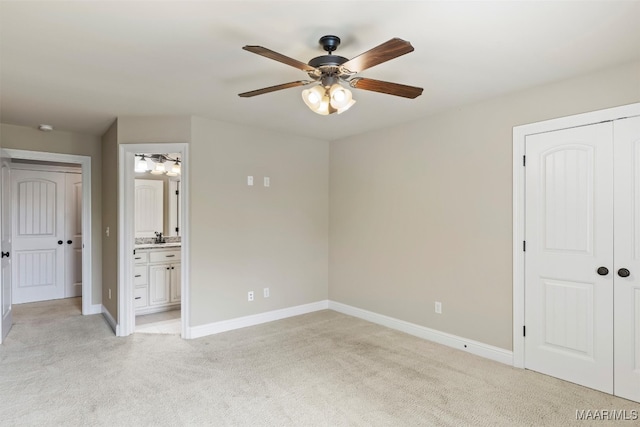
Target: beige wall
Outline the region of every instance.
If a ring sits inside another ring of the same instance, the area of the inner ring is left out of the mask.
[[[118,150],[117,137],[119,124],[116,120],[102,137],[102,160],[103,164],[102,185],[103,206],[102,213],[102,223],[105,234],[103,238],[103,281],[102,298],[103,304],[117,322],[118,268],[118,182]],[[105,236],[107,227],[109,228],[109,237]],[[111,298],[108,297],[111,290]]]
[[[33,151],[87,156],[91,157],[92,227],[92,240],[93,244],[92,253],[92,304],[100,304],[102,292],[102,237],[101,233],[102,221],[101,209],[102,204],[101,189],[101,176],[102,170],[100,138],[95,136],[60,131],[42,132],[34,128],[5,124],[0,124],[0,135],[1,147],[6,148]]]
[[[190,185],[190,237],[192,326],[324,300],[328,297],[328,170],[329,148],[327,142],[193,117],[192,137],[188,162]],[[265,300],[261,292],[264,287],[270,287],[271,297]],[[255,302],[247,303],[247,293],[252,289],[255,293]],[[263,176],[271,177],[271,188],[262,186]],[[249,175],[254,176],[255,184],[252,188],[245,183]]]
[[[518,125],[640,101],[640,62],[557,83],[535,88],[429,117],[409,124],[332,142],[330,154],[330,229],[329,296],[332,300],[507,349],[512,349],[512,129]],[[442,301],[443,314],[434,314],[434,301]]]

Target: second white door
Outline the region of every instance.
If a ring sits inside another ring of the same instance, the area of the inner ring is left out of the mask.
[[[77,175],[58,172],[36,171],[14,169],[12,173],[13,223],[13,260],[12,273],[13,303],[22,303],[55,299],[76,296],[81,292],[81,255],[82,249],[81,234],[75,232],[78,221],[75,216],[81,216],[81,199],[70,197],[71,203],[67,209],[67,188],[77,188]],[[69,224],[70,232],[66,232],[68,220],[77,224]],[[79,251],[74,248],[74,238],[79,245]]]

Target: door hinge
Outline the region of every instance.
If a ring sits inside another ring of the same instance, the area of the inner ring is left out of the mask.
[[[523,251],[526,251],[526,241],[523,241]]]
[[[523,325],[523,337],[526,337],[526,327],[527,326]]]
[[[177,195],[179,195],[179,190],[176,190],[175,193]]]
[[[523,155],[523,166],[526,166],[526,155]]]
[[[134,256],[136,254],[136,250],[134,248],[133,252]]]
[[[179,232],[179,227],[176,227],[175,230],[177,232]]]

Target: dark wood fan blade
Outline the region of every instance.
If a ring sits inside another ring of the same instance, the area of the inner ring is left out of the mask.
[[[251,97],[280,90],[306,85],[314,82],[312,81],[302,80],[304,81],[296,81],[282,84],[251,91],[239,94],[240,97]]]
[[[342,68],[346,69],[353,73],[358,73],[366,69],[408,53],[412,52],[414,49],[410,42],[398,38],[394,38],[342,64]]]
[[[355,88],[360,89],[382,93],[413,99],[421,95],[423,91],[423,88],[405,85],[383,81],[365,78],[355,78],[349,81],[350,86]]]
[[[256,54],[272,59],[291,66],[299,69],[304,71],[311,72],[316,70],[316,68],[297,60],[291,58],[261,46],[252,46],[248,45],[243,47],[243,49]]]

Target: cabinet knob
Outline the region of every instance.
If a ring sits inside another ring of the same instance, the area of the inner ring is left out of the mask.
[[[64,244],[63,243],[63,241],[62,240],[58,240],[57,244],[58,243],[60,245]]]
[[[597,269],[597,273],[602,276],[604,276],[608,275],[609,271],[607,267],[602,266]]]
[[[72,244],[73,243],[72,240],[67,240],[67,244]]]
[[[134,298],[137,300],[141,299],[141,297],[139,296]]]
[[[10,256],[10,252],[8,251],[6,252],[1,252],[1,258],[8,257]]]

